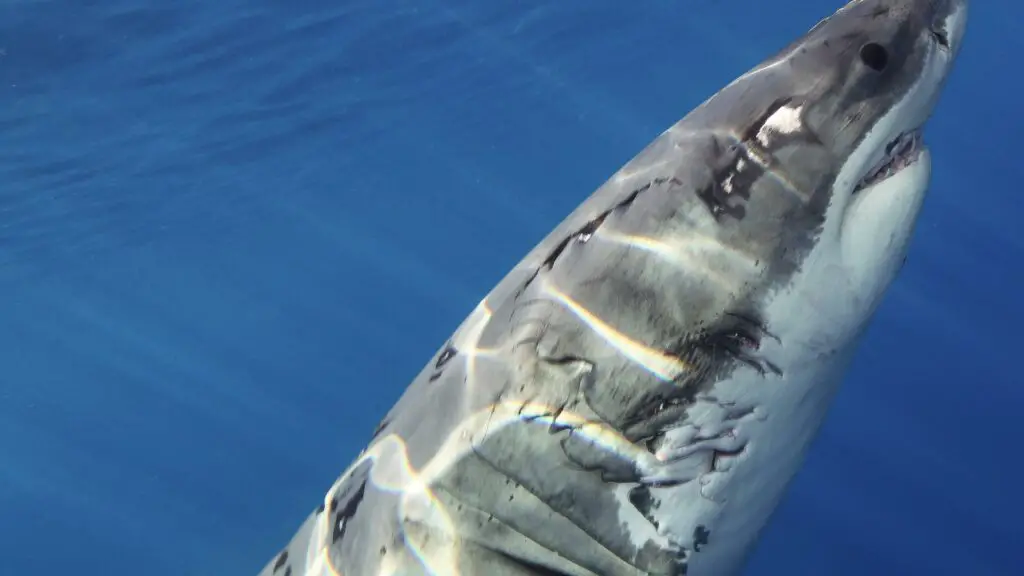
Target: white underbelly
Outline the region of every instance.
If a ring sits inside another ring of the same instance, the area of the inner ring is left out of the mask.
[[[660,532],[689,548],[687,576],[730,576],[740,572],[758,537],[800,466],[823,421],[848,365],[850,352],[845,350],[813,361],[785,366],[783,377],[764,376],[744,368],[731,379],[720,382],[700,401],[694,413],[698,424],[710,427],[722,426],[723,405],[733,414],[750,411],[741,417],[727,422],[735,444],[743,449],[734,456],[719,453],[715,470],[706,472],[693,481],[678,486],[652,489],[652,495],[661,501],[655,513]],[[769,358],[782,352],[766,345],[764,351]],[[706,453],[695,457],[705,458],[710,466],[710,455]]]

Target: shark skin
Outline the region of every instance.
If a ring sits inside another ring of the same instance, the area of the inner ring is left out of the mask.
[[[501,280],[439,349],[379,425],[367,447],[342,474],[285,548],[260,571],[260,576],[731,576],[739,574],[824,420],[866,328],[902,265],[929,185],[932,158],[921,136],[964,39],[968,0],[857,0],[846,5],[774,56],[733,81],[664,132],[592,194]]]

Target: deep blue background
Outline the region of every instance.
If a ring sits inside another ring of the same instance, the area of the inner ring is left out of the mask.
[[[0,4],[0,575],[251,576],[273,556],[367,439],[375,424],[429,357],[493,284],[544,234],[648,141],[727,82],[804,32],[839,3],[807,0],[666,1],[417,0],[275,1],[6,0]],[[974,2],[966,47],[928,133],[935,160],[934,184],[906,270],[892,289],[812,455],[766,535],[749,571],[753,575],[1024,574],[1023,351],[1024,171],[1020,160],[1024,2]]]

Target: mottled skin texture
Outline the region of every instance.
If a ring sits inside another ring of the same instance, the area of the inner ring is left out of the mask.
[[[323,504],[260,576],[416,574],[465,575],[731,575],[738,571],[806,450],[868,321],[902,260],[927,180],[927,154],[900,175],[853,195],[854,185],[884,153],[884,143],[925,122],[958,47],[963,26],[949,31],[949,15],[965,5],[957,0],[867,0],[851,3],[782,52],[729,85],[665,132],[584,202],[501,281],[424,368],[380,425],[369,446],[329,491]],[[890,236],[877,250],[857,235]],[[871,42],[884,49],[885,62],[862,48]]]

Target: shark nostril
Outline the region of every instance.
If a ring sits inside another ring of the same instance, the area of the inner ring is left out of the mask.
[[[883,71],[886,67],[888,63],[889,56],[885,47],[877,43],[871,42],[863,45],[860,50],[859,54],[862,62],[869,68],[877,72]]]

